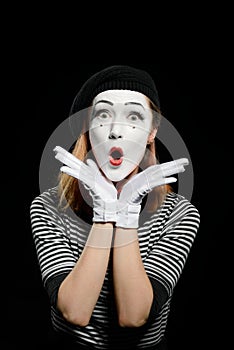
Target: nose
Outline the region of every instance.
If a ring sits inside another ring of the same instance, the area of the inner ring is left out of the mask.
[[[111,130],[110,129],[109,139],[118,139],[123,137],[122,134],[121,129],[121,125],[117,125],[113,123]]]
[[[109,135],[109,139],[115,139],[122,138],[122,136],[117,134],[112,131],[111,131]]]

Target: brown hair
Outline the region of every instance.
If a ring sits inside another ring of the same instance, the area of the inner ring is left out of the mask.
[[[79,181],[75,178],[65,173],[60,173],[59,178],[58,191],[60,199],[60,206],[64,208],[71,207],[72,210],[77,213],[84,210],[87,214],[91,213],[91,208],[89,208],[81,193]],[[82,161],[84,161],[88,153],[91,149],[91,145],[89,139],[87,124],[88,117],[84,118],[83,127],[81,134],[77,140],[72,151],[73,155]],[[148,194],[146,203],[146,207],[147,211],[152,212],[156,210],[162,203],[165,198],[166,194],[171,191],[170,185],[163,185],[155,188]],[[157,164],[158,162],[156,154],[156,148],[155,141],[147,145],[145,154],[138,168],[137,172],[139,172],[151,165]],[[153,122],[153,127],[159,128],[162,115],[158,107],[156,106],[149,100],[149,104],[152,111],[154,115]],[[133,172],[130,176],[135,172]]]

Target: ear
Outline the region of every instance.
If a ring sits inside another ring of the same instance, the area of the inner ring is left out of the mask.
[[[150,133],[148,137],[148,139],[147,143],[150,144],[153,142],[154,142],[155,137],[157,133],[158,128],[157,130],[157,128],[153,128]]]

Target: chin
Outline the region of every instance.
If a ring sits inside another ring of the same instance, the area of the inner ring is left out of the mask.
[[[109,174],[105,174],[107,178],[113,182],[118,182],[126,178],[127,174],[126,176],[122,175],[123,176],[115,174],[111,174],[107,173]]]
[[[121,169],[121,165],[119,168],[115,168],[107,166],[109,167],[102,169],[106,177],[113,182],[118,182],[126,178],[132,173],[136,170],[137,167],[136,166],[132,167],[132,166],[127,169]]]

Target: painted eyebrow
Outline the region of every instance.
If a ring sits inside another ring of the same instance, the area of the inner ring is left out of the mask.
[[[99,103],[106,103],[111,105],[112,107],[113,105],[113,103],[107,100],[100,100],[96,102],[95,105],[97,105]]]
[[[145,110],[144,106],[140,103],[136,102],[126,102],[125,105],[133,105],[131,104],[135,105],[139,105]]]
[[[110,101],[106,100],[100,100],[96,102],[95,105],[97,105],[99,103],[106,103],[112,106],[115,104]],[[125,105],[139,105],[145,110],[144,106],[140,103],[136,102],[126,102]]]

